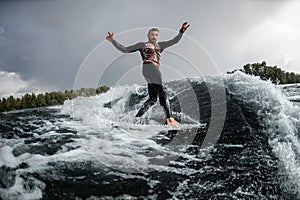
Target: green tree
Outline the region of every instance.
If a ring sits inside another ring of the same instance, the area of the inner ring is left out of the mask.
[[[7,110],[15,110],[15,100],[13,96],[12,95],[8,97],[6,103]]]
[[[100,86],[102,87],[98,87],[96,90],[96,94],[100,94],[106,92],[110,89],[108,86]]]
[[[13,96],[7,97],[9,98],[4,98],[0,99],[0,112],[19,109],[29,108],[36,107],[49,106],[63,104],[66,99],[71,99],[76,98],[76,97],[81,95],[85,96],[89,96],[99,94],[105,92],[109,90],[109,87],[105,86],[102,86],[95,89],[93,88],[82,88],[79,90],[69,90],[71,91],[65,90],[65,92],[57,91],[59,92],[47,92],[43,95],[42,93],[37,95],[33,93],[29,94],[27,93],[20,98],[15,99]]]
[[[2,107],[3,111],[7,111],[6,98],[2,98]]]
[[[239,70],[243,72],[250,75],[258,76],[263,80],[269,80],[273,83],[276,84],[295,83],[299,83],[300,81],[300,75],[292,72],[291,73],[287,72],[284,72],[283,70],[276,66],[267,66],[266,62],[262,61],[261,63],[257,63],[249,64],[249,63],[243,66],[243,67],[244,68]],[[237,71],[236,69],[232,72]]]
[[[15,109],[17,110],[22,109],[22,105],[21,100],[20,98],[17,98],[15,102]]]
[[[32,108],[33,107],[31,95],[27,93],[22,97],[22,101],[21,99],[22,103],[22,107],[25,108]]]
[[[2,100],[0,98],[0,112],[3,112],[4,110]]]
[[[46,99],[44,94],[38,94],[37,97],[37,104],[36,105],[40,107],[46,106],[47,104],[46,103]]]
[[[37,106],[36,97],[36,96],[33,92],[31,95],[31,105],[32,107],[36,107]]]

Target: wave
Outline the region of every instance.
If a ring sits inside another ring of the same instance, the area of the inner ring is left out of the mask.
[[[272,148],[272,150],[280,160],[281,167],[278,175],[284,179],[288,176],[288,180],[282,181],[283,186],[289,191],[296,191],[299,195],[300,187],[300,145],[299,141],[300,125],[300,107],[292,103],[283,93],[280,88],[274,86],[271,82],[261,81],[259,78],[246,75],[242,73],[236,73],[232,75],[228,75],[225,79],[226,84],[229,91],[235,98],[243,102],[243,104],[250,106],[256,112],[258,117],[263,125],[264,129],[263,130],[267,135],[269,143]]]
[[[105,197],[110,198],[122,197],[155,199],[160,198],[196,198],[200,196],[204,199],[216,198],[259,199],[299,198],[300,184],[299,107],[289,100],[282,90],[271,83],[238,72],[229,75],[188,79],[175,81],[166,84],[171,106],[175,116],[183,124],[179,129],[163,125],[165,116],[163,110],[157,102],[141,119],[135,119],[135,114],[147,97],[147,87],[138,85],[112,87],[108,92],[92,97],[81,97],[65,102],[64,105],[50,108],[1,114],[0,133],[2,138],[0,144],[0,174],[4,174],[0,181],[0,193],[2,199],[66,198],[70,195],[74,197],[87,198]],[[75,189],[81,184],[82,190]]]

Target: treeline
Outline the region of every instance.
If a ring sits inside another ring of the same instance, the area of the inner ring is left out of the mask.
[[[109,87],[105,86],[101,86],[101,87],[94,89],[96,88],[82,88],[79,90],[73,90],[62,92],[61,91],[57,92],[48,92],[44,94],[43,93],[35,95],[34,93],[30,94],[26,94],[20,98],[15,98],[12,96],[8,96],[10,97],[0,99],[0,112],[7,111],[17,110],[21,109],[39,107],[58,105],[59,105],[63,104],[65,100],[70,99],[72,99],[79,96],[86,96],[84,97],[93,96],[103,93],[109,90]]]
[[[300,83],[300,75],[293,72],[286,72],[283,70],[276,66],[267,66],[266,62],[264,60],[262,63],[258,63],[248,64],[244,65],[243,69],[238,69],[227,73],[233,73],[236,71],[241,71],[247,74],[251,75],[258,76],[263,80],[269,80],[273,83],[276,84],[285,84],[296,83]]]

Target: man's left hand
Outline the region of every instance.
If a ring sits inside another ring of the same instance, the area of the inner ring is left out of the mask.
[[[189,24],[186,22],[184,22],[180,30],[183,32],[185,32],[190,25],[191,24]]]

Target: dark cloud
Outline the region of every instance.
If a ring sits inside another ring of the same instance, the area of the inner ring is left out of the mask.
[[[145,27],[161,27],[178,30],[182,22],[189,21],[191,26],[187,33],[204,47],[218,65],[221,71],[225,72],[231,67],[237,67],[247,60],[242,53],[243,49],[237,49],[238,45],[246,34],[259,24],[277,14],[288,1],[239,1],[235,0],[221,1],[174,1],[170,0],[160,1],[153,1],[91,0],[87,1],[75,0],[45,0],[43,1],[0,1],[0,67],[4,70],[10,72],[17,72],[25,80],[35,79],[40,86],[67,89],[72,88],[76,74],[82,62],[94,47],[104,40],[107,31],[114,31],[116,34],[131,29]],[[108,56],[104,54],[99,55],[100,60],[96,67],[106,67],[101,65]],[[115,76],[110,70],[106,78],[108,83]],[[134,43],[137,39],[133,38],[128,41],[120,41],[126,44]],[[191,54],[198,53],[186,46],[186,51]],[[107,45],[108,53],[115,50],[112,45]],[[142,38],[146,39],[146,32],[138,40]],[[162,34],[162,39],[168,39]]]

